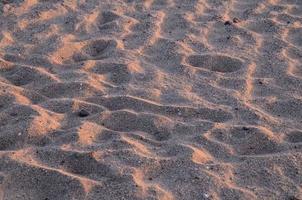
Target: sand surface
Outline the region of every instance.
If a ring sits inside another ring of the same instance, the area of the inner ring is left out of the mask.
[[[268,200],[298,200],[302,197],[302,1],[298,0],[0,0],[0,200],[94,200],[99,199],[126,200],[208,200],[247,200],[251,199]]]

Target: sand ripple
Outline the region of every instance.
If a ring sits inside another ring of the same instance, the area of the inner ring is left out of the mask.
[[[302,64],[302,1],[296,0],[143,0],[90,1],[46,0],[2,0],[0,4],[0,199],[38,199],[49,200],[72,199],[181,199],[302,199]]]

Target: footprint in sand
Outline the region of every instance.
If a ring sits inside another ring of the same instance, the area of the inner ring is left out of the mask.
[[[289,133],[285,138],[288,142],[293,143],[302,143],[302,132],[300,131],[293,131]]]
[[[117,44],[117,42],[113,40],[105,40],[101,39],[92,42],[84,47],[84,52],[90,56],[95,58],[101,56],[105,56],[105,54],[111,52],[116,48]]]
[[[121,17],[117,14],[111,11],[104,11],[106,12],[102,12],[98,17],[98,23],[99,27],[100,27],[106,24],[114,21],[118,19],[119,18]]]
[[[187,62],[194,67],[207,69],[215,72],[228,73],[234,72],[240,70],[243,66],[243,61],[239,59],[231,57],[224,55],[213,55],[208,54],[204,55],[192,55],[187,58]]]

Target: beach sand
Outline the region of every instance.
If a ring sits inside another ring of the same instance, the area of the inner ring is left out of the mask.
[[[264,200],[298,200],[302,197],[302,0],[297,0],[0,0],[0,199],[9,200],[94,200],[99,199],[126,200],[198,200],[203,199],[244,200],[255,199]]]

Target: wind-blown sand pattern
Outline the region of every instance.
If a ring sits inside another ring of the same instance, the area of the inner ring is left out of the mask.
[[[216,199],[233,200],[237,199],[296,200],[302,198],[302,11],[302,1],[297,0],[0,0],[0,198],[6,200],[43,200],[148,199],[177,200]]]

